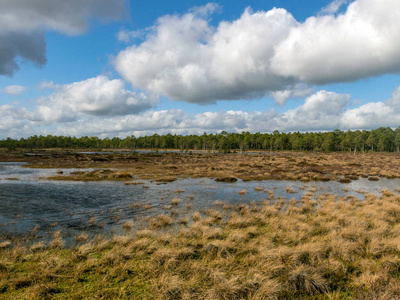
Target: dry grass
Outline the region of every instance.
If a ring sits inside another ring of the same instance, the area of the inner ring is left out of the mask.
[[[11,241],[7,240],[0,242],[0,249],[3,249],[9,247],[11,245]]]
[[[131,227],[132,229],[134,223],[133,222],[132,220],[130,220],[126,221],[123,225],[123,229],[126,230],[131,230]]]
[[[147,210],[151,209],[152,207],[152,205],[148,204],[146,204],[142,207],[145,208]]]
[[[169,216],[165,214],[162,214],[150,219],[149,224],[149,228],[152,229],[160,228],[165,227],[174,223],[174,219]]]
[[[199,212],[195,212],[193,215],[193,221],[195,221],[195,222],[200,220],[201,218],[201,214]]]
[[[273,199],[274,197],[274,192],[270,189],[266,189],[264,192],[268,194],[268,199]]]
[[[248,193],[247,190],[244,189],[240,191],[239,190],[238,194],[243,195],[244,195]]]
[[[392,178],[400,178],[400,153],[360,153],[356,155],[346,152],[336,152],[332,153],[320,152],[307,153],[301,152],[283,152],[272,155],[260,154],[249,155],[243,154],[228,155],[218,154],[205,154],[179,155],[174,153],[153,155],[149,154],[122,154],[116,153],[108,155],[105,160],[94,160],[90,154],[77,157],[73,154],[55,155],[44,159],[39,156],[23,157],[32,167],[45,168],[94,168],[91,172],[81,171],[75,172],[70,175],[58,174],[50,179],[59,180],[71,180],[88,181],[111,180],[124,181],[128,184],[142,184],[142,182],[130,180],[154,180],[158,182],[169,182],[181,178],[191,178],[207,177],[223,182],[234,182],[239,178],[245,180],[266,180],[270,179],[281,180],[297,180],[306,182],[313,181],[326,181],[343,179],[350,180],[356,180],[361,177],[376,181],[379,177]],[[1,157],[1,161],[22,161],[20,155],[10,153]]]
[[[54,298],[67,299],[90,298],[121,299],[308,299],[400,299],[400,194],[385,189],[380,196],[368,194],[361,200],[351,196],[339,197],[327,194],[316,197],[312,188],[300,200],[265,201],[261,204],[237,205],[225,210],[220,206],[180,218],[175,221],[169,214],[149,218],[147,229],[121,235],[108,240],[99,237],[90,241],[86,238],[78,239],[82,244],[69,249],[65,249],[60,233],[56,232],[47,246],[39,242],[29,246],[19,243],[1,242],[0,253],[0,299],[37,299]]]
[[[285,187],[287,188],[285,189],[287,193],[298,193],[292,188],[294,187],[287,186],[289,187]]]
[[[181,199],[177,198],[173,198],[171,201],[171,205],[178,205],[181,201]]]
[[[257,186],[253,189],[256,191],[263,191],[264,190],[263,187],[259,186]]]
[[[80,242],[84,242],[88,240],[89,238],[88,234],[87,234],[83,232],[84,233],[78,234],[80,235],[75,236],[75,241]]]

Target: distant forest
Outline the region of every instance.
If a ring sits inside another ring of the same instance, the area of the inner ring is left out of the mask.
[[[0,140],[0,148],[5,148],[12,150],[19,148],[32,149],[58,148],[79,149],[152,149],[159,151],[166,149],[177,149],[183,151],[198,150],[227,153],[232,152],[244,152],[248,150],[264,150],[268,151],[287,150],[342,151],[376,151],[399,152],[400,144],[400,126],[394,130],[388,127],[382,127],[371,131],[362,130],[352,131],[342,131],[337,129],[331,132],[308,132],[304,133],[296,132],[287,133],[275,131],[271,133],[251,133],[247,132],[237,133],[229,133],[224,131],[218,134],[188,135],[176,135],[171,134],[163,135],[154,134],[150,136],[137,137],[131,136],[122,139],[117,137],[101,139],[97,137],[84,136],[79,138],[68,136],[32,136],[28,138],[14,139],[9,138]]]

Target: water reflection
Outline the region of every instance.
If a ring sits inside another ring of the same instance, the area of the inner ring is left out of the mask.
[[[347,184],[341,184],[337,182],[311,182],[277,181],[273,180],[245,182],[240,180],[234,183],[218,183],[211,179],[183,179],[163,185],[148,181],[135,185],[126,185],[122,182],[84,182],[50,181],[40,179],[54,175],[61,170],[66,175],[75,170],[71,169],[34,169],[26,168],[20,163],[0,163],[0,235],[7,237],[28,235],[33,231],[41,237],[45,237],[55,230],[62,230],[64,236],[73,236],[85,230],[93,234],[99,233],[108,234],[122,231],[122,224],[127,220],[137,220],[144,217],[166,213],[170,214],[174,207],[171,208],[171,199],[176,198],[182,199],[176,208],[181,209],[186,206],[189,212],[199,211],[213,207],[215,202],[219,201],[226,204],[235,204],[268,201],[275,201],[279,198],[292,199],[299,199],[305,192],[315,188],[315,196],[327,193],[336,194],[342,196],[350,194],[362,198],[364,192],[379,194],[384,189],[394,190],[399,187],[400,180],[382,178],[377,182],[371,182],[363,178]],[[267,200],[269,195],[268,190],[273,192],[275,200]]]

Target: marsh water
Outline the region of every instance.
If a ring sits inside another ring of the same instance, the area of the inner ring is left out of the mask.
[[[43,178],[62,173],[66,175],[76,170],[72,169],[34,169],[26,167],[23,163],[0,163],[0,238],[9,238],[33,235],[37,237],[50,237],[55,230],[61,230],[65,237],[70,237],[83,232],[109,234],[121,232],[124,223],[129,220],[140,225],[140,220],[146,217],[164,213],[171,214],[171,208],[165,208],[171,205],[172,198],[180,198],[179,205],[171,207],[178,218],[182,211],[189,212],[202,211],[215,206],[216,201],[223,204],[236,204],[267,201],[275,201],[280,198],[289,199],[300,199],[303,194],[315,188],[315,196],[328,193],[342,196],[350,194],[362,199],[364,192],[379,194],[383,189],[393,190],[400,188],[400,180],[381,178],[375,182],[362,178],[347,184],[342,184],[335,181],[325,182],[313,182],[277,181],[273,180],[244,182],[240,180],[233,183],[220,183],[208,178],[196,179],[179,179],[174,182],[163,184],[150,181],[137,180],[140,184],[124,186],[124,182],[88,182],[50,181]],[[273,190],[275,200],[267,200],[269,194],[264,191]],[[247,193],[238,193],[244,189]]]

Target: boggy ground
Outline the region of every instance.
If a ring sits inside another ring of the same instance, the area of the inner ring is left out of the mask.
[[[319,181],[339,180],[346,182],[357,179],[361,176],[367,177],[371,180],[377,180],[381,177],[392,178],[400,178],[400,153],[367,153],[369,154],[342,152],[327,153],[323,152],[284,152],[257,154],[184,154],[175,153],[155,154],[125,154],[121,153],[103,154],[86,154],[63,151],[43,151],[37,156],[27,156],[22,153],[15,153],[4,152],[0,153],[0,161],[25,161],[29,163],[29,167],[40,168],[91,168],[95,170],[88,172],[76,172],[68,176],[61,174],[50,179],[90,181],[109,180],[121,180],[128,181],[135,178],[150,179],[160,181],[172,181],[180,177],[201,177],[216,178],[222,181],[233,181],[237,178],[245,180],[265,180],[270,179],[285,180]]]
[[[350,196],[339,198],[333,195],[314,196],[315,189],[311,189],[298,201],[268,200],[261,204],[229,206],[217,201],[214,207],[204,211],[191,213],[183,221],[168,213],[147,219],[147,227],[133,233],[129,222],[124,224],[125,234],[109,240],[99,237],[91,240],[83,235],[77,237],[78,244],[74,247],[67,249],[59,232],[55,232],[53,240],[47,243],[38,241],[29,245],[22,242],[13,245],[8,241],[0,242],[0,299],[95,299],[319,299],[400,299],[400,197],[398,193],[384,190],[380,196],[367,194],[364,201]],[[170,203],[183,213],[184,202]]]

